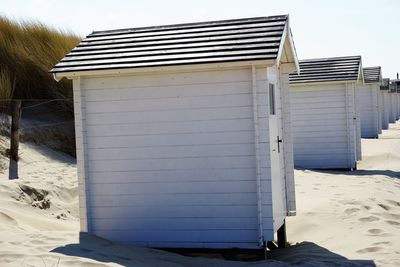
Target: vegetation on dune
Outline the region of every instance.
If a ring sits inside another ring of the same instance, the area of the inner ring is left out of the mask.
[[[7,104],[3,101],[11,98],[16,99],[57,99],[72,98],[72,87],[71,82],[65,79],[57,83],[48,71],[67,53],[80,42],[80,38],[78,36],[50,28],[38,22],[16,22],[0,16],[0,97],[3,108]],[[56,101],[53,107],[60,111],[71,116],[73,113],[72,101]]]
[[[37,142],[63,151],[72,155],[75,155],[75,142],[73,120],[72,81],[64,79],[59,82],[55,81],[49,71],[67,53],[80,42],[80,36],[50,28],[39,22],[23,21],[19,22],[0,16],[0,114],[10,114],[11,99],[24,99],[21,106],[27,110],[22,112],[22,119],[26,114],[35,119],[42,114],[55,114],[62,115],[62,122],[53,121],[37,128],[22,129],[21,140],[30,140],[29,135]],[[7,131],[0,131],[0,134],[8,135],[9,125],[2,125],[1,127],[6,127]],[[8,120],[2,120],[1,124]]]

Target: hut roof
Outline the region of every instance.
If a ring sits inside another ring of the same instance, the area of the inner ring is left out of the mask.
[[[363,68],[364,82],[367,83],[379,83],[382,81],[381,68],[380,66],[375,66],[377,67],[367,67]]]
[[[81,71],[163,66],[241,61],[277,59],[280,55],[286,33],[291,34],[288,28],[288,15],[204,22],[159,26],[100,31],[94,31],[85,38],[50,71],[54,73]]]
[[[358,81],[362,75],[361,68],[361,56],[348,56],[346,57],[341,57],[321,58],[315,59],[299,60],[300,72],[299,74],[295,73],[290,74],[289,78],[290,80],[290,84],[317,83],[326,82],[341,82]]]

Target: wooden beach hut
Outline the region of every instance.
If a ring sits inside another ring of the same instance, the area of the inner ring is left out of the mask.
[[[395,85],[396,83],[397,100],[398,108],[398,112],[397,119],[399,119],[400,117],[400,78],[399,80],[398,75],[397,73],[397,78],[398,79],[394,80]]]
[[[383,83],[380,87],[380,98],[379,96],[380,101],[381,117],[382,125],[382,129],[388,129],[389,125],[389,115],[390,111],[389,96],[389,87],[390,79],[386,78],[384,78],[382,83]]]
[[[361,138],[377,138],[381,131],[381,112],[379,102],[380,86],[382,83],[381,67],[368,67],[363,69],[364,83],[357,85],[358,93],[358,98],[355,100],[359,101],[360,112],[361,134]]]
[[[390,83],[388,92],[389,92],[390,110],[389,119],[389,123],[394,123],[397,119],[397,111],[398,107],[397,94],[396,84],[392,81]]]
[[[350,56],[348,57],[340,57],[300,60],[300,75],[294,73],[290,75],[290,88],[292,115],[292,125],[294,152],[294,162],[297,167],[325,169],[356,169],[357,159],[361,158],[361,141],[359,127],[358,108],[356,99],[357,91],[356,85],[363,82],[361,56]]]
[[[393,91],[395,91],[397,93],[395,99],[396,97],[396,119],[397,121],[400,117],[400,78],[399,80],[397,76],[397,79],[395,79],[391,81],[393,89]]]
[[[285,218],[295,214],[292,143],[290,124],[289,74],[299,69],[289,23],[289,16],[275,16],[103,31],[95,31],[88,36],[51,70],[57,80],[65,77],[73,80],[80,203],[81,230],[117,242],[149,247],[174,248],[240,248],[257,249],[263,247],[278,234],[278,245],[285,246]]]

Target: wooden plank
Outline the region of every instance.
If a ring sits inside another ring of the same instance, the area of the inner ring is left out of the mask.
[[[206,90],[211,87],[216,87],[226,84],[227,86],[231,85],[233,87],[235,82],[251,82],[249,77],[250,73],[249,69],[244,67],[240,67],[233,69],[220,71],[216,70],[200,70],[198,71],[190,70],[160,73],[143,73],[106,77],[88,78],[83,80],[83,87],[87,90],[98,90],[123,89],[140,90],[149,90],[146,93],[153,97],[157,96],[162,88],[166,88],[170,89],[170,86],[176,86],[176,88],[165,92],[165,93],[173,95],[184,90],[188,91],[193,90]],[[194,87],[193,88],[186,85],[208,85],[203,88]],[[250,86],[245,88],[250,92]],[[157,89],[159,90],[152,93],[152,91]],[[187,88],[182,90],[182,86]]]
[[[251,107],[233,107],[231,108],[214,108],[193,110],[188,114],[179,110],[167,111],[159,112],[161,111],[130,112],[114,113],[110,114],[100,113],[87,114],[87,125],[108,125],[141,124],[147,124],[169,122],[210,121],[225,120],[246,119],[250,118]]]
[[[132,183],[141,183],[145,182],[149,183],[168,182],[173,183],[173,182],[210,181],[236,181],[234,180],[243,181],[250,181],[255,179],[254,168],[229,168],[227,169],[206,169],[199,172],[194,172],[191,170],[184,170],[180,169],[165,171],[158,170],[148,171],[114,171],[92,172],[96,179],[93,183],[104,184],[113,183],[117,184]],[[269,168],[264,168],[264,171],[269,171]],[[207,202],[207,199],[203,200]]]
[[[133,207],[129,208],[125,207],[115,207],[111,208],[105,207],[92,207],[90,214],[95,218],[104,218],[102,219],[111,218],[121,219],[138,218],[175,218],[178,220],[181,218],[247,218],[256,216],[256,206],[248,206],[240,205],[238,206],[215,206],[214,208],[209,206],[182,206],[162,207],[161,209],[158,207]]]
[[[101,230],[124,230],[137,231],[149,229],[149,228],[157,230],[208,230],[206,229],[215,230],[221,229],[228,230],[255,230],[257,222],[255,218],[183,218],[178,221],[172,218],[132,218],[124,220],[118,220],[110,218],[112,219],[97,219],[94,226],[94,231]]]
[[[203,243],[212,242],[216,240],[220,242],[251,242],[257,239],[257,231],[251,230],[222,230],[192,231],[188,230],[178,231],[155,231],[151,230],[145,231],[122,231],[100,230],[95,232],[95,234],[110,240],[117,240],[121,242],[125,241],[130,242],[144,242],[148,244],[151,242],[158,244],[159,241],[168,242],[184,242]]]
[[[171,170],[178,169],[187,170],[192,170],[190,169],[201,170],[202,168],[219,169],[226,169],[231,167],[240,168],[251,168],[255,167],[254,162],[254,156],[238,156],[236,157],[209,157],[170,159],[142,159],[110,160],[97,160],[89,162],[89,171],[94,171],[98,172],[107,171],[134,171]],[[269,167],[269,163],[264,162],[261,166],[264,167]]]
[[[149,86],[140,86],[134,87],[128,85],[130,84],[124,85],[120,84],[119,86],[114,84],[113,88],[88,89],[86,92],[88,102],[128,100],[156,99],[193,97],[210,96],[221,96],[242,94],[249,93],[250,85],[249,81],[237,81],[233,82],[212,83],[207,87],[208,83],[204,84],[190,84],[190,88],[187,84],[177,85]],[[262,93],[261,88],[257,93]],[[125,86],[130,86],[126,88]]]
[[[110,114],[110,113],[133,112],[156,111],[188,110],[194,110],[216,108],[246,107],[251,105],[251,95],[247,93],[243,94],[236,94],[217,96],[198,96],[181,98],[181,97],[158,99],[134,99],[113,101],[101,102],[87,102],[87,107],[86,109],[88,114],[96,113],[97,114],[105,113]],[[260,94],[261,105],[266,105],[267,99],[266,94],[262,95]],[[333,103],[329,103],[333,107],[338,107],[340,106]]]
[[[185,134],[180,135],[178,139],[175,134],[160,136],[162,137],[155,138],[151,136],[133,136],[91,137],[88,141],[88,148],[108,148],[131,147],[151,145],[153,146],[164,145],[173,145],[177,146],[184,145],[193,145],[218,144],[245,143],[253,141],[252,131],[244,131],[242,132],[233,132],[211,133]],[[267,142],[269,141],[263,138],[259,142]]]
[[[105,125],[89,125],[87,128],[88,136],[94,136],[98,137],[103,136],[126,136],[149,135],[179,134],[190,133],[212,132],[235,131],[249,131],[253,130],[252,120],[249,118],[244,119],[209,121],[208,120],[195,122],[191,121],[185,122],[172,122],[156,124],[151,123],[134,125],[130,124],[122,124],[117,127]],[[268,130],[267,125],[267,118],[262,119],[262,130]]]
[[[253,205],[257,202],[254,193],[250,192],[224,193],[214,193],[194,194],[190,193],[170,194],[159,194],[156,196],[153,194],[143,195],[145,194],[131,194],[121,195],[117,194],[97,195],[93,198],[97,205],[104,207],[110,207],[118,205],[121,206],[129,205],[144,206],[159,206],[161,207],[171,205],[185,205],[190,206],[194,205],[205,206],[212,205],[210,206],[219,205],[223,206],[230,205]],[[266,205],[271,203],[271,197],[265,194],[266,198],[265,201]],[[135,185],[127,185],[131,187]],[[111,220],[115,220],[112,217]],[[174,219],[168,219],[172,221]]]

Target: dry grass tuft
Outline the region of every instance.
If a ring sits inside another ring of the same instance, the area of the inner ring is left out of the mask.
[[[73,34],[53,29],[39,22],[25,21],[19,22],[10,20],[0,15],[0,100],[6,100],[11,98],[36,99],[72,98],[72,87],[71,82],[65,79],[57,83],[48,72],[63,56],[79,43],[80,38]],[[71,116],[73,115],[73,108],[72,101],[58,101],[53,107],[55,110]]]

